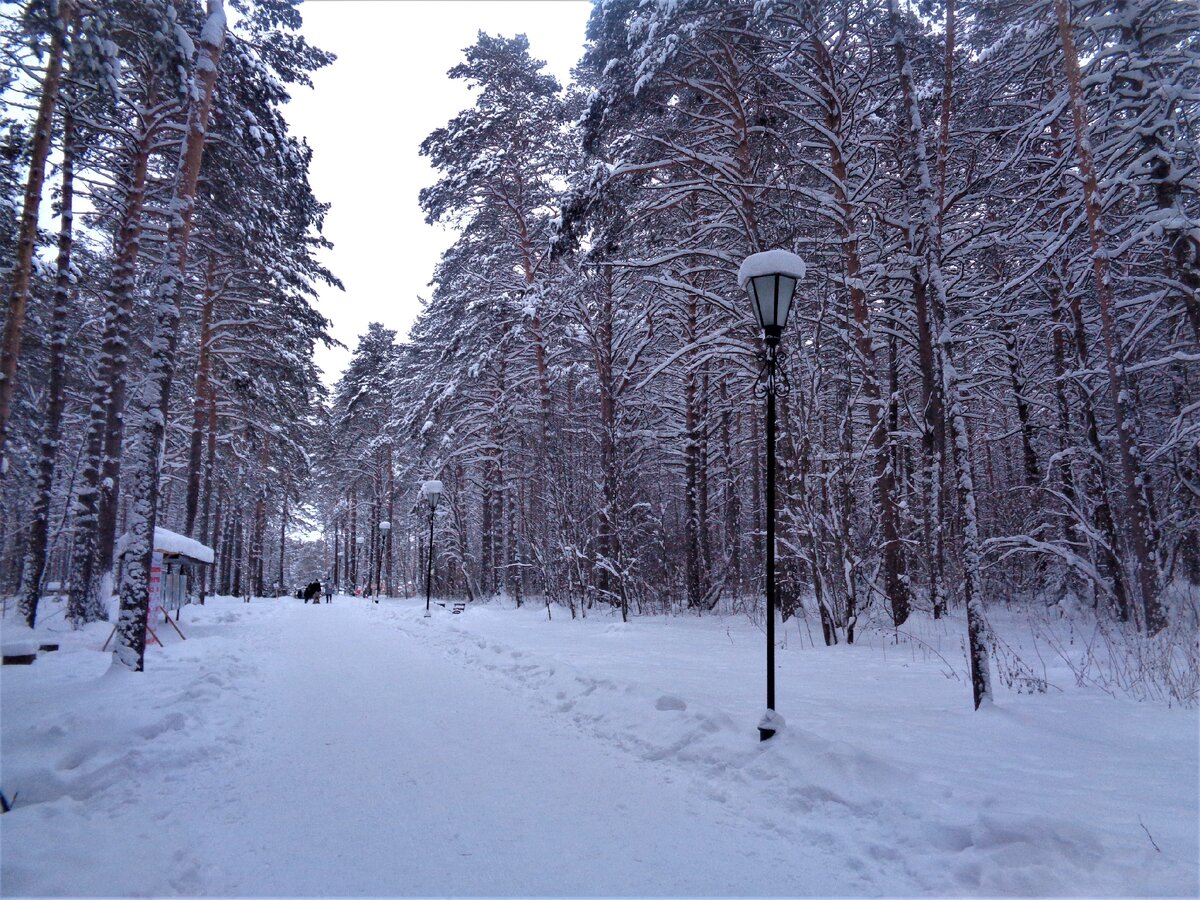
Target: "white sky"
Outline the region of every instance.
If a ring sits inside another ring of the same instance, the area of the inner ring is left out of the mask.
[[[317,350],[316,360],[328,385],[336,380],[369,322],[378,320],[404,337],[415,318],[440,254],[453,240],[452,232],[426,224],[417,200],[419,190],[435,181],[435,173],[418,153],[421,140],[475,100],[464,84],[447,79],[446,72],[461,60],[461,50],[474,43],[477,32],[528,35],[532,54],[565,84],[581,53],[591,3],[586,0],[327,0],[309,0],[301,5],[305,35],[312,44],[337,54],[337,62],[314,75],[315,90],[299,88],[284,112],[295,134],[305,136],[314,150],[310,182],[318,199],[332,204],[324,232],[336,246],[324,261],[343,281],[347,290],[323,289],[319,310],[333,322],[331,332],[347,349]]]

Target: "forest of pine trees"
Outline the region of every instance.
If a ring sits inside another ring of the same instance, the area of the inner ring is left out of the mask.
[[[435,591],[476,601],[497,595],[584,615],[599,605],[629,615],[717,609],[763,615],[763,408],[754,395],[762,338],[735,274],[747,254],[781,247],[808,264],[783,344],[789,390],[779,398],[778,576],[784,613],[812,616],[828,643],[851,641],[864,622],[900,627],[910,615],[966,611],[975,639],[989,643],[988,609],[1029,604],[1092,616],[1148,640],[1194,613],[1200,565],[1200,7],[1192,0],[597,0],[573,86],[559,85],[520,37],[480,35],[448,75],[473,87],[473,102],[420,145],[439,176],[419,197],[428,221],[456,230],[408,337],[373,324],[328,398],[310,358],[328,323],[311,306],[317,283],[337,280],[315,260],[324,208],[307,188],[308,147],[289,136],[282,112],[289,88],[332,59],[296,36],[299,14],[287,0],[209,2],[40,0],[5,18],[0,222],[9,290],[0,399],[5,444],[0,581],[32,621],[47,580],[64,584],[74,622],[99,616],[112,579],[114,535],[130,531],[143,556],[155,521],[211,544],[218,554],[205,591],[261,594],[290,589],[296,566],[326,573],[341,586],[404,595],[423,589],[426,516],[417,496],[423,479],[440,479],[447,489],[435,519]],[[126,565],[120,584],[122,634],[135,659],[146,567]],[[325,532],[318,547],[289,536],[307,516]]]
[[[120,594],[118,654],[129,667],[141,668],[151,527],[166,526],[220,549],[219,557],[198,592],[262,593],[283,581],[268,550],[283,542],[310,474],[310,447],[325,397],[311,356],[315,342],[328,341],[326,320],[313,308],[317,284],[338,282],[316,259],[325,207],[312,194],[306,178],[312,150],[289,133],[282,111],[293,85],[310,85],[310,74],[333,59],[298,36],[300,17],[289,0],[179,2],[169,0],[39,0],[4,10],[4,164],[0,216],[8,294],[0,387],[0,433],[5,441],[0,517],[0,582],[32,626],[49,583],[69,595],[65,615],[76,625],[108,616],[108,596]],[[116,538],[129,532],[120,581],[113,572]]]

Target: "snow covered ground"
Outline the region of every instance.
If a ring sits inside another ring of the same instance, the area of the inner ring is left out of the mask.
[[[763,635],[744,618],[586,619],[488,605],[426,618],[418,601],[342,599],[315,607],[296,600],[217,600],[184,610],[186,640],[151,648],[143,675],[114,671],[100,648],[109,625],[56,634],[63,648],[28,666],[2,669],[2,787],[15,809],[0,818],[0,896],[32,895],[1198,895],[1198,713],[1123,700],[1069,686],[1042,695],[1001,692],[995,707],[974,713],[961,674],[958,623],[926,623],[927,652],[875,638],[856,647],[814,647],[802,623],[781,630],[778,695],[788,725],[774,740],[758,744],[755,726],[762,709]],[[5,623],[5,643],[32,637],[10,621]]]

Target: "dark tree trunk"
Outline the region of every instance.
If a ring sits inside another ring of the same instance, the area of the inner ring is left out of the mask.
[[[699,421],[696,373],[689,361],[684,376],[685,422],[685,444],[684,449],[685,473],[685,559],[686,601],[689,609],[698,608],[703,592],[703,578],[699,533],[701,525],[699,518]],[[689,293],[683,339],[685,346],[694,343],[696,336],[696,297]]]
[[[963,591],[966,610],[970,665],[974,705],[976,709],[992,699],[990,656],[991,634],[984,609],[980,543],[974,482],[971,470],[971,439],[967,426],[962,390],[953,361],[953,338],[947,316],[947,291],[941,268],[941,233],[937,208],[934,200],[925,139],[897,0],[889,0],[889,15],[894,33],[893,43],[901,95],[902,126],[907,135],[916,177],[912,192],[919,218],[914,233],[917,240],[917,260],[927,268],[932,304],[932,322],[939,337],[937,348],[941,355],[942,389],[946,404],[946,416],[955,448],[956,484],[962,518]]]
[[[115,498],[114,484],[102,481],[101,475],[119,465],[120,441],[111,447],[117,457],[106,466],[105,451],[110,419],[122,417],[129,355],[128,344],[137,265],[141,245],[143,209],[146,195],[146,178],[155,131],[147,126],[140,136],[129,164],[125,188],[125,200],[110,279],[105,294],[105,324],[97,375],[94,382],[76,508],[69,597],[70,613],[78,623],[98,618],[104,606],[99,595],[101,576],[111,570],[111,541],[106,561],[100,547],[100,521],[102,508],[115,515],[116,502],[105,507],[106,498]]]
[[[216,255],[210,251],[206,272],[205,287],[202,300],[198,358],[195,380],[192,428],[190,437],[187,491],[185,507],[185,534],[192,538],[199,502],[202,472],[202,445],[209,408],[212,333],[211,328],[216,295],[215,285]]]
[[[1132,581],[1137,586],[1142,616],[1141,625],[1151,634],[1157,633],[1168,624],[1159,599],[1159,575],[1153,535],[1145,496],[1139,485],[1144,483],[1144,473],[1134,436],[1124,372],[1124,352],[1114,316],[1108,249],[1105,245],[1097,177],[1087,130],[1087,113],[1084,103],[1078,57],[1069,19],[1067,0],[1056,0],[1054,5],[1068,86],[1075,140],[1075,159],[1083,185],[1084,205],[1090,243],[1094,290],[1100,318],[1110,404],[1112,408],[1124,498],[1126,538],[1129,546]]]
[[[5,459],[9,420],[16,379],[26,307],[28,302],[38,231],[38,220],[47,161],[52,137],[54,113],[58,100],[66,35],[75,14],[74,2],[62,0],[52,34],[34,131],[22,213],[19,226],[16,256],[14,263],[2,344],[0,348],[0,478],[6,470]]]
[[[69,101],[64,104],[60,225],[51,329],[48,399],[39,450],[37,486],[28,546],[26,551],[20,600],[20,611],[30,629],[35,627],[43,575],[46,565],[51,500],[65,399],[65,365],[67,338],[67,322],[71,304],[71,261],[73,241],[73,201],[75,142],[74,116]]]
[[[130,546],[120,585],[120,617],[117,625],[114,658],[130,670],[143,671],[149,604],[149,576],[153,551],[153,535],[157,517],[161,456],[159,450],[164,439],[171,386],[175,371],[181,291],[187,266],[187,255],[198,178],[203,155],[210,110],[225,37],[225,15],[222,0],[209,0],[209,18],[202,31],[195,78],[196,98],[187,116],[185,141],[172,200],[173,213],[168,228],[161,267],[153,295],[155,318],[154,336],[144,392],[135,405],[138,419],[129,458],[134,466],[131,490]]]
[[[231,593],[235,596],[243,596],[243,590],[242,580],[243,574],[243,512],[239,506],[233,525],[233,537],[231,558],[232,580],[232,588]]]
[[[840,212],[837,227],[844,258],[847,289],[853,318],[853,339],[862,380],[862,392],[867,408],[871,442],[874,458],[876,495],[879,503],[885,590],[890,605],[893,624],[899,627],[908,617],[911,606],[903,544],[900,532],[900,516],[893,454],[878,377],[869,304],[863,284],[858,235],[858,215],[847,194],[848,173],[839,140],[842,129],[841,105],[834,92],[835,70],[823,40],[815,35],[811,42],[824,77],[821,82],[826,111],[826,137],[833,177],[831,188]]]

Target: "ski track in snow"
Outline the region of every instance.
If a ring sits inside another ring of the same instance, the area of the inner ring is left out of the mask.
[[[779,695],[789,725],[766,745],[755,741],[761,686],[761,633],[743,621],[671,619],[545,621],[545,611],[472,607],[459,617],[400,600],[373,604],[345,597],[316,607],[289,600],[242,603],[221,598],[184,613],[189,640],[150,650],[144,676],[108,669],[108,654],[95,653],[109,626],[60,636],[64,648],[28,667],[3,670],[3,784],[17,806],[0,820],[0,895],[1111,895],[1197,895],[1197,714],[1113,700],[1085,692],[1031,698],[1002,693],[998,707],[972,714],[962,684],[939,677],[938,666],[870,652],[782,650]]]

